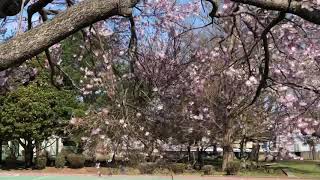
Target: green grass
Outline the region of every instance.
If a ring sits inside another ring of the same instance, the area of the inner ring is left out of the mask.
[[[272,166],[275,168],[281,168],[286,169],[294,175],[298,177],[313,178],[320,178],[320,161],[280,161],[276,164]]]
[[[242,176],[259,177],[280,177],[285,176],[285,175],[281,169],[287,169],[294,175],[298,177],[307,178],[313,178],[320,179],[320,161],[300,161],[296,160],[298,161],[280,161],[275,164],[269,168],[271,170],[267,173],[266,170],[262,168],[262,169],[245,170],[241,170],[238,175]],[[221,162],[219,161],[214,163],[210,162],[210,164],[214,165],[215,167],[219,167],[221,166]],[[219,175],[217,174],[221,175],[225,174],[218,168],[216,173],[214,174]]]
[[[279,169],[270,170],[270,172],[266,172],[265,170],[257,169],[255,170],[247,170],[243,171],[245,170],[240,171],[238,175],[240,176],[257,177],[285,177],[285,174]]]
[[[259,168],[257,169],[251,169],[253,170],[245,169],[247,170],[242,169],[238,174],[239,176],[256,177],[284,177],[285,175],[281,169],[280,168],[276,168],[271,170],[268,172],[263,168]],[[216,160],[215,158],[214,160],[207,158],[208,159],[204,159],[205,164],[209,164],[214,166],[216,170],[214,174],[214,175],[218,176],[222,176],[226,175],[226,173],[221,171],[222,161],[222,159]]]

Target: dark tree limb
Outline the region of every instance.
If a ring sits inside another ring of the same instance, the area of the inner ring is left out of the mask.
[[[130,40],[129,47],[130,67],[130,73],[134,74],[134,68],[137,58],[138,60],[137,53],[137,36],[136,32],[134,19],[133,16],[130,16],[129,18],[130,24],[130,28],[131,36]]]
[[[257,88],[255,95],[253,99],[249,105],[251,105],[255,103],[259,97],[262,91],[267,85],[267,80],[269,77],[269,72],[270,58],[270,54],[268,44],[268,39],[267,35],[273,27],[277,25],[279,23],[285,18],[286,14],[285,12],[280,12],[277,18],[274,19],[264,30],[261,35],[261,38],[263,42],[264,56],[264,68],[261,73],[261,79]]]
[[[53,1],[54,0],[40,0],[30,5],[27,10],[28,18],[28,29],[30,30],[32,27],[32,16],[36,13],[42,11],[42,14],[40,15],[44,16],[42,15],[43,13],[43,8],[47,5]]]
[[[263,9],[279,11],[293,14],[313,23],[316,24],[320,25],[320,9],[315,9],[311,10],[306,8],[302,6],[303,2],[300,0],[231,0],[231,1],[244,4],[252,5]]]

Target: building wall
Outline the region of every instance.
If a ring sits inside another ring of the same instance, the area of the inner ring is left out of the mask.
[[[57,153],[60,152],[63,147],[62,139],[60,138],[51,138],[53,139],[49,139],[49,140],[42,143],[42,147],[46,147],[44,148],[49,154],[49,156],[56,156]],[[8,152],[9,147],[13,148],[14,147],[16,151],[16,157],[17,155],[18,159],[22,159],[24,155],[23,153],[24,149],[21,145],[16,143],[10,142],[9,141],[7,145],[2,145],[2,158],[4,159],[8,156]]]

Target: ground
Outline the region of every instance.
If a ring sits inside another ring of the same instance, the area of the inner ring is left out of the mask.
[[[4,174],[8,173],[13,174],[35,175],[50,174],[54,174],[75,175],[73,174],[82,175],[97,175],[98,173],[97,169],[93,167],[87,167],[79,169],[75,169],[67,168],[58,169],[53,167],[47,167],[46,169],[42,170],[22,169],[24,168],[18,169],[4,170],[0,171],[0,175],[1,177],[1,173]],[[238,176],[251,177],[286,177],[284,173],[279,169],[279,170],[268,173],[262,170],[255,170],[251,171],[249,170],[240,172]],[[126,168],[125,172],[120,172],[120,168],[101,168],[100,170],[101,174],[106,176],[113,175],[139,175],[140,173],[138,169],[130,168]],[[192,175],[200,176],[204,173],[199,172],[189,173],[187,172],[183,174],[186,175]],[[154,175],[162,176],[165,175],[169,176],[172,173],[159,172],[158,173],[154,173]],[[213,173],[216,176],[222,176],[226,173],[218,171],[217,171]]]
[[[132,168],[128,168],[122,173],[119,168],[101,168],[100,171],[103,176],[101,177],[97,177],[97,169],[93,167],[89,167],[78,169],[63,168],[59,169],[52,167],[48,167],[44,170],[20,169],[0,170],[0,180],[172,180],[170,173],[165,176],[162,175],[146,176],[139,175],[139,170]],[[223,172],[215,172],[215,177],[203,176],[200,173],[196,174],[175,175],[173,179],[176,180],[286,180],[309,179],[320,179],[320,161],[281,161],[271,165],[272,172],[267,173],[264,169],[250,171],[250,170],[243,171],[239,173],[239,176],[223,176]],[[288,170],[292,175],[293,178],[287,177],[282,173],[282,169]],[[124,175],[118,175],[120,174],[126,174]]]
[[[59,176],[55,175],[57,176],[0,176],[0,180],[172,180],[172,177],[166,176],[168,177],[160,176],[105,176],[101,177],[93,176]],[[212,177],[190,176],[174,176],[173,179],[176,180],[298,180],[295,178],[265,178],[245,177],[239,177],[235,176],[231,177]]]

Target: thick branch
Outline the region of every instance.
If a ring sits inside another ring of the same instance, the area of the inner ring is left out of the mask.
[[[262,91],[266,86],[267,84],[267,80],[269,76],[270,55],[270,51],[269,51],[267,34],[271,31],[270,30],[284,19],[286,14],[285,12],[280,12],[277,18],[272,21],[264,30],[262,33],[261,37],[263,41],[263,47],[265,55],[264,62],[264,69],[261,73],[261,78],[260,82],[256,91],[256,93],[250,105],[252,105],[256,102]]]
[[[130,73],[134,74],[134,68],[137,58],[137,36],[135,26],[134,18],[131,16],[130,18],[129,16],[130,25],[131,37],[129,47],[130,66]]]
[[[311,10],[304,7],[302,7],[302,1],[292,0],[291,4],[290,1],[286,0],[231,0],[234,2],[256,6],[264,9],[280,11],[294,14],[306,20],[316,24],[320,25],[320,9],[315,9]],[[290,2],[290,7],[289,5]]]
[[[98,21],[103,20],[116,15],[130,15],[132,11],[132,7],[136,4],[138,0],[86,0],[70,8],[56,17],[51,21],[44,23],[44,24],[16,37],[0,45],[0,71],[9,68],[13,66],[17,66],[29,59],[42,52],[49,47],[59,42],[72,34],[85,27],[89,26],[89,25]]]

